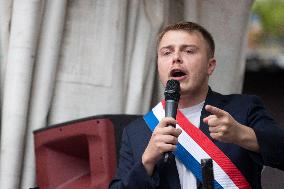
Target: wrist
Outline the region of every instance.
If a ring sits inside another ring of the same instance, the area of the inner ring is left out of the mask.
[[[236,144],[248,150],[256,152],[259,152],[259,147],[255,133],[253,129],[247,126],[239,124],[239,128],[237,132],[239,134],[237,134],[238,136],[235,144]]]
[[[235,143],[237,145],[242,146],[243,142],[244,144],[247,137],[246,130],[246,129],[244,125],[238,124],[237,126],[238,128],[236,132],[237,133]]]
[[[154,168],[155,164],[156,163],[152,161],[147,155],[143,154],[142,157],[142,163],[149,176],[151,176],[153,173]]]

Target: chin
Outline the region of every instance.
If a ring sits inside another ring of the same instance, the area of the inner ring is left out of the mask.
[[[188,89],[186,90],[181,88],[180,94],[183,95],[187,95],[193,92],[191,91],[193,90]]]

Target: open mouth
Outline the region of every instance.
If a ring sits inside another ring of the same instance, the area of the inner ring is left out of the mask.
[[[187,74],[185,72],[179,69],[173,69],[172,71],[171,69],[170,76],[170,77],[177,78],[179,78],[184,76]]]

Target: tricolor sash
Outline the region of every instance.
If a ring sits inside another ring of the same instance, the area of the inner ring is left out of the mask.
[[[176,151],[174,151],[175,157],[179,159],[185,166],[188,169],[193,173],[198,180],[202,182],[201,159],[207,158],[211,158],[213,162],[214,183],[215,189],[227,188],[231,188],[250,189],[251,187],[242,174],[238,169],[226,155],[204,134],[200,129],[196,127],[178,110],[176,118],[177,122],[176,128],[180,128],[182,132],[178,138],[178,142]],[[152,132],[164,116],[165,118],[165,113],[163,105],[162,101],[143,117]]]

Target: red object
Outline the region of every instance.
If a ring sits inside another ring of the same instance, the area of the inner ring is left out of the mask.
[[[94,119],[90,120],[82,120],[70,122],[62,124],[42,130],[34,131],[36,162],[36,171],[37,183],[40,188],[41,189],[106,189],[114,174],[116,166],[116,152],[113,123],[108,119]]]

